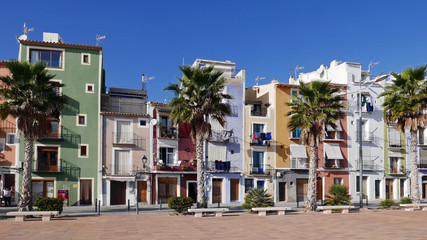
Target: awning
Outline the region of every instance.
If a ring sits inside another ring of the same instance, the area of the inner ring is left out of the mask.
[[[341,125],[340,121],[338,120],[334,123],[336,124],[336,128],[335,130],[332,126],[328,125],[327,126],[327,131],[343,131]]]
[[[291,158],[308,158],[307,156],[306,147],[304,145],[292,144],[291,143],[290,148]]]
[[[328,159],[344,159],[341,153],[341,151],[339,145],[340,144],[332,144],[324,143],[324,150]]]
[[[389,152],[389,157],[392,157],[403,158],[403,156],[400,152],[390,151]]]

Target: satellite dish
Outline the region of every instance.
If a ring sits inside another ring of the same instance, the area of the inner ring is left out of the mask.
[[[18,39],[19,40],[27,40],[28,36],[24,34],[25,35],[21,35]]]
[[[153,125],[156,125],[158,123],[157,119],[153,119],[149,122]]]

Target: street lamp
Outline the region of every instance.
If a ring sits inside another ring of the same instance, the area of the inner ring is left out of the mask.
[[[363,124],[362,113],[362,90],[361,86],[362,84],[362,80],[360,80],[359,83],[359,97],[358,101],[359,113],[359,130],[358,134],[359,142],[359,191],[360,189],[359,196],[359,207],[362,208],[363,204],[363,165],[362,144],[362,128]],[[389,75],[380,75],[371,81],[367,82],[372,84],[381,81],[385,80],[388,76]]]
[[[143,169],[145,169],[147,161],[147,158],[145,154],[142,158],[142,165]]]

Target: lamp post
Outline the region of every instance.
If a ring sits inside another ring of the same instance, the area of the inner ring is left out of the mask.
[[[147,160],[147,158],[145,154],[142,158],[142,166],[145,171]]]
[[[360,192],[359,197],[359,207],[362,208],[363,204],[363,166],[362,137],[363,118],[362,117],[362,87],[361,89],[362,84],[362,80],[360,80],[359,83],[359,97],[358,101],[359,109],[359,130],[358,134],[359,142],[359,188]],[[380,75],[370,82],[371,84],[384,80],[389,76],[387,75]]]

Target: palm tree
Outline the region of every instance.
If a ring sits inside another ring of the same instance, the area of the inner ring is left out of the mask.
[[[286,115],[291,117],[288,126],[292,131],[298,128],[302,130],[301,135],[301,142],[310,147],[310,160],[308,185],[307,194],[307,198],[305,201],[305,205],[306,211],[314,211],[316,208],[316,180],[316,162],[318,154],[318,146],[325,136],[325,125],[329,125],[335,129],[337,127],[335,123],[338,120],[344,117],[343,106],[340,102],[344,99],[339,95],[340,89],[329,86],[329,82],[314,81],[307,85],[300,81],[300,93],[301,97],[293,97],[291,103],[285,103],[293,109],[286,114]]]
[[[427,101],[427,83],[425,80],[427,66],[423,66],[415,69],[411,68],[404,70],[401,74],[391,73],[394,78],[393,85],[387,86],[385,90],[380,96],[384,96],[385,98],[383,105],[385,113],[387,117],[387,121],[392,123],[396,122],[396,128],[405,133],[405,129],[409,130],[411,137],[410,149],[411,163],[411,181],[410,198],[415,203],[420,203],[420,193],[418,183],[417,150],[417,134],[418,130],[422,130],[426,127],[427,123],[426,105]]]
[[[191,130],[190,135],[192,139],[196,144],[197,164],[197,207],[207,207],[207,203],[205,193],[205,173],[203,147],[203,143],[211,136],[211,127],[209,120],[213,119],[219,122],[220,126],[224,126],[226,116],[231,114],[231,110],[229,105],[224,101],[232,98],[230,95],[222,93],[227,82],[225,78],[221,77],[222,72],[218,71],[213,71],[214,66],[198,68],[196,68],[186,65],[179,68],[183,74],[183,78],[177,78],[181,85],[172,84],[163,89],[169,90],[174,92],[175,96],[168,105],[172,108],[171,117],[176,125],[180,122],[191,124]]]
[[[5,101],[0,104],[0,115],[3,120],[9,115],[17,118],[17,125],[18,129],[25,139],[25,152],[23,170],[23,176],[18,207],[19,211],[28,210],[32,210],[32,175],[31,177],[34,149],[33,142],[39,138],[43,133],[45,129],[43,127],[46,119],[55,115],[59,115],[59,111],[65,104],[65,99],[61,96],[59,96],[56,90],[64,85],[60,83],[50,81],[55,76],[48,73],[44,64],[39,64],[31,65],[27,62],[23,63],[16,61],[6,61],[5,64],[11,73],[11,76],[0,77],[1,84],[0,89],[0,95]]]

